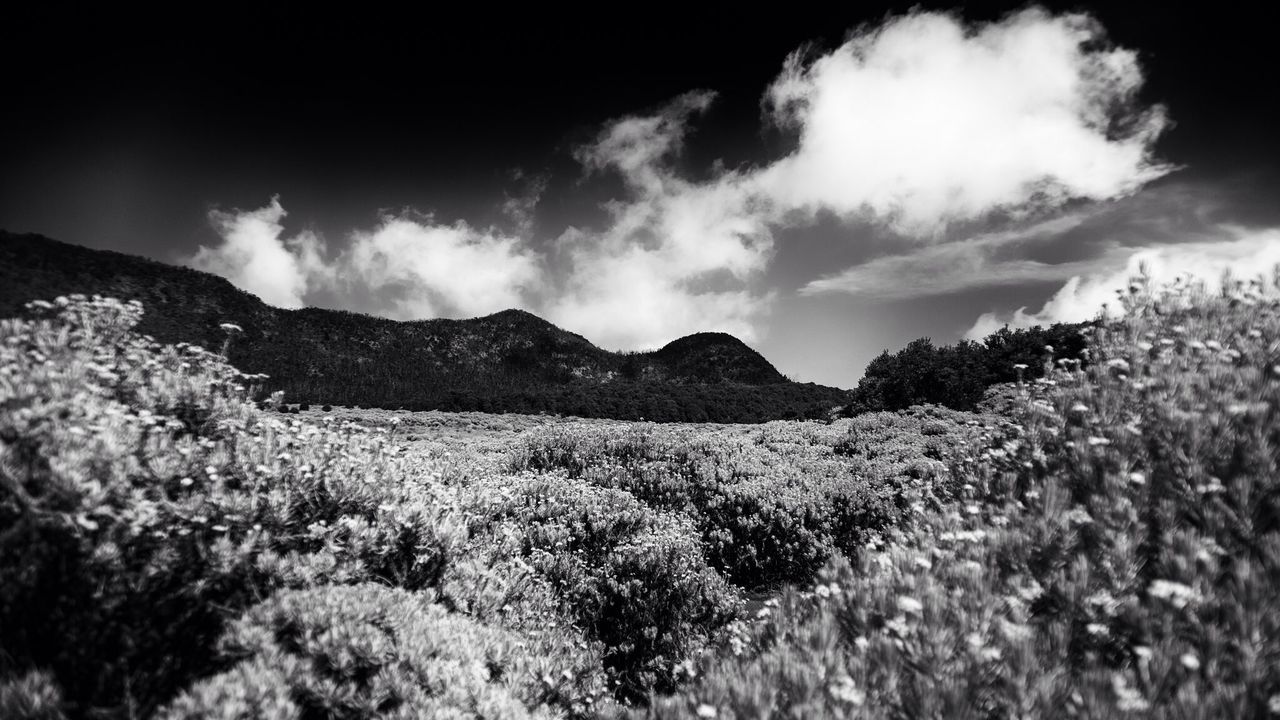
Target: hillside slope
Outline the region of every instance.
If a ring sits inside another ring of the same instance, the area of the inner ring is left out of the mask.
[[[270,375],[269,388],[284,390],[288,401],[391,408],[542,412],[625,419],[749,422],[789,417],[817,416],[847,400],[845,390],[789,381],[761,356],[732,335],[704,332],[676,340],[653,353],[611,353],[530,313],[515,309],[467,320],[437,319],[405,322],[341,311],[313,308],[286,310],[271,307],[218,276],[124,254],[61,243],[38,235],[0,233],[0,317],[19,315],[25,302],[75,293],[98,294],[142,301],[147,311],[139,329],[163,342],[188,342],[219,349],[226,336],[219,326],[229,321],[243,328],[230,347],[229,360],[246,371]]]

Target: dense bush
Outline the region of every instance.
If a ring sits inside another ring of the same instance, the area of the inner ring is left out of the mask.
[[[670,690],[682,663],[739,613],[739,595],[707,565],[695,531],[684,517],[655,511],[625,492],[595,487],[560,476],[503,478],[501,489],[480,484],[475,503],[486,512],[478,517],[484,524],[503,523],[514,529],[522,547],[521,556],[552,582],[566,607],[592,638],[604,644],[605,661],[622,696],[636,700],[655,690]]]
[[[436,463],[402,453],[387,431],[366,429],[352,423],[307,425],[261,413],[249,399],[255,377],[243,375],[197,346],[159,346],[131,332],[142,310],[137,305],[72,297],[32,306],[40,318],[0,322],[0,678],[44,671],[78,715],[144,715],[192,679],[214,669],[212,646],[230,617],[279,588],[376,581],[411,589],[436,588],[449,606],[470,608],[491,606],[489,575],[501,571],[505,602],[515,615],[530,616],[512,596],[537,585],[522,572],[476,553],[460,557],[473,538],[452,491],[441,483]]]
[[[526,419],[522,438],[432,442],[433,453],[405,450],[395,422],[373,429],[329,415],[317,425],[263,410],[250,400],[255,381],[199,347],[159,345],[135,333],[139,307],[77,297],[32,306],[34,318],[0,321],[0,718],[350,718],[443,716],[636,717],[1266,717],[1280,709],[1280,340],[1280,300],[1257,284],[1210,297],[1184,286],[1156,293],[1139,281],[1125,300],[1126,317],[1089,330],[1088,365],[1062,356],[1047,375],[987,390],[984,415],[926,406],[835,421],[699,428]]]
[[[968,416],[936,407],[901,415],[868,415],[838,426],[771,424],[747,435],[727,430],[672,429],[653,425],[564,427],[530,435],[511,457],[516,470],[562,470],[595,485],[623,490],[653,507],[690,516],[702,538],[708,562],[736,584],[752,591],[790,582],[806,583],[835,550],[855,554],[870,533],[894,524],[909,505],[933,493],[938,480],[946,476],[953,448],[977,433]]]
[[[1257,286],[1210,298],[1183,286],[1154,294],[1139,280],[1126,300],[1127,317],[1095,331],[1089,369],[1068,360],[1046,378],[1014,389],[1019,402],[1015,417],[989,428],[967,462],[956,467],[959,496],[943,512],[920,514],[894,528],[854,563],[835,559],[807,593],[785,592],[778,604],[762,609],[763,621],[725,652],[705,662],[703,677],[680,694],[661,700],[642,714],[655,717],[719,716],[888,717],[1106,717],[1129,714],[1159,717],[1265,717],[1280,713],[1280,605],[1273,595],[1280,578],[1280,301]]]
[[[438,717],[543,718],[586,713],[603,690],[603,678],[593,653],[546,633],[530,637],[483,625],[429,601],[424,595],[376,584],[285,591],[257,606],[233,623],[219,644],[222,656],[239,660],[231,669],[195,684],[160,714],[168,718],[346,718],[350,719]]]
[[[1006,327],[988,336],[981,343],[964,340],[952,346],[934,346],[928,338],[917,339],[896,353],[884,352],[867,366],[846,410],[847,414],[855,415],[866,412],[903,410],[915,405],[934,404],[961,410],[973,410],[983,398],[985,391],[994,384],[1041,377],[1044,373],[1046,355],[1068,359],[1080,359],[1086,341],[1079,331],[1086,326],[1077,324],[1055,324],[1046,329],[1038,326],[1028,329],[1012,330]]]

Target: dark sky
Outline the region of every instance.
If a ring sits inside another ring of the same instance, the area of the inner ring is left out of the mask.
[[[519,239],[550,269],[525,304],[541,312],[581,281],[557,275],[571,262],[555,254],[567,227],[606,233],[617,218],[602,203],[632,199],[637,191],[608,166],[586,173],[582,152],[619,118],[660,115],[672,100],[692,90],[714,90],[715,100],[689,118],[681,152],[669,171],[688,185],[714,184],[729,170],[759,169],[797,150],[797,133],[767,121],[762,98],[790,53],[809,43],[813,58],[836,50],[850,32],[908,12],[915,4],[792,3],[763,13],[739,4],[558,5],[457,3],[446,11],[349,5],[329,12],[206,4],[159,12],[102,5],[90,10],[53,7],[5,11],[0,54],[5,70],[0,142],[0,227],[177,262],[191,262],[200,245],[215,249],[222,239],[209,213],[262,210],[278,196],[285,237],[311,232],[331,259],[352,245],[352,233],[373,233],[386,218],[412,211],[422,225],[497,229]],[[1062,204],[1014,227],[1039,238],[1014,255],[1042,263],[1020,274],[970,284],[931,273],[906,275],[934,286],[916,291],[872,290],[865,271],[835,290],[801,292],[810,282],[922,249],[873,215],[818,211],[803,222],[773,222],[770,243],[757,269],[728,278],[762,299],[746,315],[751,342],[785,372],[800,379],[852,386],[869,358],[921,335],[954,342],[985,312],[1004,318],[1017,307],[1038,308],[1064,283],[1067,262],[1100,276],[1126,258],[1124,250],[1211,240],[1223,226],[1263,233],[1280,222],[1271,202],[1280,183],[1280,62],[1275,59],[1274,26],[1245,3],[1176,8],[1166,3],[1045,4],[1050,13],[1086,12],[1099,21],[1113,44],[1136,52],[1144,81],[1136,103],[1164,105],[1172,122],[1150,146],[1156,159],[1179,168],[1114,197]],[[405,316],[431,312],[457,316],[508,296],[450,304],[428,287],[432,303],[385,309],[369,296],[405,290],[403,276],[363,275],[360,288],[308,285],[304,302]],[[549,318],[608,346],[648,342],[653,333],[593,333],[580,307]],[[997,21],[1022,4],[923,4],[920,9],[955,10],[968,23]],[[926,252],[1008,227],[983,216],[923,243]],[[1028,225],[1065,214],[1075,218],[1040,234]],[[689,286],[718,287],[719,275],[699,270]],[[537,198],[528,215],[514,215],[505,201]]]

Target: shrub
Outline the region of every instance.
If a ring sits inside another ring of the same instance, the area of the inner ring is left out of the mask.
[[[245,376],[197,346],[158,346],[131,332],[142,310],[135,304],[72,297],[32,305],[37,319],[0,321],[0,576],[0,673],[23,674],[40,667],[58,682],[70,705],[144,713],[210,667],[210,648],[228,616],[278,587],[375,580],[416,588],[439,585],[467,532],[433,464],[402,455],[384,433],[350,425],[308,426],[262,415],[250,401],[256,376]]]
[[[1089,368],[1069,361],[1046,377],[1009,389],[1011,418],[982,427],[981,443],[952,466],[951,498],[941,512],[912,514],[853,561],[833,560],[807,593],[788,592],[761,611],[762,621],[703,664],[703,676],[679,694],[656,701],[647,716],[972,717],[1116,716],[1131,713],[1162,717],[1264,717],[1280,708],[1280,613],[1271,590],[1280,580],[1280,416],[1280,301],[1255,284],[1212,298],[1185,286],[1154,293],[1139,279],[1125,300],[1126,317],[1092,333]]]
[[[54,681],[45,673],[32,670],[21,676],[0,680],[0,716],[8,720],[64,720],[63,704],[60,690]]]
[[[419,717],[556,717],[567,711],[580,716],[588,711],[603,690],[603,677],[590,653],[545,634],[531,637],[485,626],[433,603],[424,594],[369,584],[282,592],[234,622],[219,644],[222,656],[238,660],[231,669],[194,685],[160,714],[169,718],[280,718],[335,717],[356,719]]]
[[[549,580],[565,606],[590,637],[604,644],[604,661],[622,698],[641,699],[650,691],[671,689],[682,663],[702,648],[717,630],[737,616],[738,594],[706,564],[692,527],[681,516],[653,511],[626,492],[598,488],[562,477],[505,477],[502,490],[478,486],[476,495],[479,523],[506,522],[523,546],[523,557]]]

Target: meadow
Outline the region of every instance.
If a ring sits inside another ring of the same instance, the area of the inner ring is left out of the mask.
[[[805,718],[1280,717],[1280,418],[1280,301],[1275,283],[1237,283],[1214,295],[1186,283],[1157,289],[1139,278],[1122,298],[1126,316],[1087,329],[1087,363],[1043,349],[1044,377],[994,387],[974,413],[924,406],[839,420],[736,425],[656,424],[537,416],[343,409],[281,413],[282,396],[255,401],[261,379],[227,365],[225,349],[161,344],[136,332],[141,305],[79,295],[31,304],[23,318],[0,321],[0,718]]]

